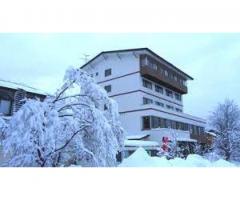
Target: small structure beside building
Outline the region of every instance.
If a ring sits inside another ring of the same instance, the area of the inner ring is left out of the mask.
[[[24,103],[26,98],[44,100],[47,95],[48,94],[44,92],[35,88],[28,86],[24,84],[18,83],[13,82],[0,79],[0,115],[6,116],[10,116],[14,114],[13,113],[17,112]]]
[[[158,142],[145,140],[139,139],[138,137],[134,139],[132,136],[131,139],[126,139],[124,142],[124,150],[117,155],[117,160],[120,162],[125,158],[129,157],[132,153],[134,153],[137,149],[141,147],[145,149],[150,156],[156,156],[159,151],[160,151],[160,147]],[[147,138],[149,136],[148,134]]]

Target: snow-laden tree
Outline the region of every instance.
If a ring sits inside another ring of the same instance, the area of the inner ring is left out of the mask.
[[[4,119],[0,116],[0,146],[1,144],[1,143],[4,138],[4,134],[7,127],[7,124]]]
[[[223,157],[227,160],[235,160],[240,161],[240,110],[239,108],[233,101],[229,100],[225,100],[225,102],[221,104],[218,105],[218,106],[212,114],[210,118],[211,124],[214,127],[217,132],[217,136],[215,140],[214,147],[214,152]]]
[[[12,118],[6,131],[6,138],[3,143],[5,154],[11,155],[11,159],[8,161],[9,166],[58,166],[76,164],[83,166],[116,166],[116,154],[123,148],[124,133],[119,120],[118,108],[116,102],[109,98],[105,90],[95,83],[93,79],[82,70],[70,68],[66,73],[63,86],[56,93],[55,97],[49,97],[42,102],[35,100],[28,100],[23,106]]]

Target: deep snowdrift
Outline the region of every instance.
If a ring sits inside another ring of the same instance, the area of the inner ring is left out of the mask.
[[[118,166],[121,167],[235,167],[237,166],[233,164],[224,160],[219,160],[214,162],[210,162],[210,161],[200,156],[195,154],[191,155],[188,156],[186,160],[178,158],[177,158],[170,160],[165,159],[167,158],[161,157],[150,157],[146,151],[142,148],[139,148],[129,157],[123,160],[123,162]]]

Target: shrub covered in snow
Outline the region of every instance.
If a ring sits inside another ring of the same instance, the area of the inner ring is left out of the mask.
[[[5,121],[4,122],[4,118],[3,120],[1,116],[0,117],[0,146],[1,144],[1,143],[4,137],[4,133],[7,127],[7,125]]]
[[[217,133],[217,136],[215,140],[214,147],[214,149],[215,153],[227,160],[236,161],[240,161],[240,110],[237,104],[230,100],[227,100],[223,103],[218,105],[218,106],[212,114],[211,119],[210,117],[211,125],[216,129]]]
[[[62,88],[56,92],[56,96],[49,97],[43,102],[35,100],[28,100],[18,112],[13,116],[5,133],[6,138],[3,142],[4,149],[4,153],[11,157],[8,163],[9,166],[58,166],[76,164],[83,166],[116,166],[116,154],[123,147],[124,133],[119,120],[118,110],[116,102],[107,97],[107,93],[99,86],[95,84],[94,80],[83,71],[71,68],[67,70]],[[103,110],[104,106],[108,109]]]

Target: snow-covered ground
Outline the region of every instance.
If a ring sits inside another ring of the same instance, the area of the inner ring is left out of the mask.
[[[185,159],[177,158],[170,160],[168,160],[164,157],[150,157],[146,151],[142,148],[138,148],[131,156],[123,160],[123,162],[118,166],[121,167],[237,167],[234,164],[221,159],[216,161],[212,162],[198,155],[194,154],[188,156],[186,160]]]

